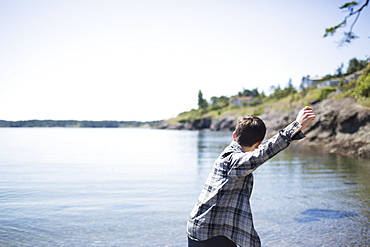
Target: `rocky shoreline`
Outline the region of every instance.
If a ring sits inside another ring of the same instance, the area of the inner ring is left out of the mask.
[[[307,137],[299,142],[305,145],[313,145],[322,147],[327,152],[340,154],[346,156],[365,158],[370,158],[370,108],[357,104],[355,99],[350,98],[338,99],[333,99],[329,98],[322,101],[313,103],[313,107],[317,116],[316,120],[313,121],[305,131]],[[172,125],[165,121],[160,124],[157,128],[164,129],[191,130],[231,131],[235,128],[236,116],[223,116],[217,119],[207,117],[191,123],[181,123]],[[268,129],[267,138],[291,122],[295,120],[296,115],[303,105],[291,105],[289,112],[282,109],[271,109],[267,108],[264,113],[260,116],[264,121]]]

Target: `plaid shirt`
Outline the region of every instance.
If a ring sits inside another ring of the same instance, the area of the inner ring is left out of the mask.
[[[190,215],[187,226],[187,233],[189,238],[200,241],[209,239],[209,238],[222,235],[227,237],[240,246],[261,246],[260,238],[254,228],[250,203],[250,198],[253,186],[253,177],[252,172],[265,162],[289,146],[291,140],[298,140],[303,138],[304,134],[300,131],[292,138],[293,134],[297,132],[301,127],[299,123],[294,121],[284,129],[280,131],[257,149],[251,152],[244,152],[241,146],[233,140],[223,151],[215,162],[212,170],[199,197],[197,202]]]

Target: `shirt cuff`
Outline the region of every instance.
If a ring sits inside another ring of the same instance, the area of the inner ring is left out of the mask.
[[[305,135],[300,129],[302,126],[296,121],[294,121],[282,130],[280,132],[284,138],[287,143],[289,143],[294,140],[299,140],[305,138],[303,137],[307,137]]]

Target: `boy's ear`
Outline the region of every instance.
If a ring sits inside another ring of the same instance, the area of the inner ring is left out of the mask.
[[[256,143],[255,146],[256,149],[259,147],[262,142],[263,141],[260,141]]]
[[[256,149],[261,145],[262,141],[258,141],[260,142],[257,142],[252,146]]]
[[[236,138],[236,132],[233,132],[232,137],[235,141]]]

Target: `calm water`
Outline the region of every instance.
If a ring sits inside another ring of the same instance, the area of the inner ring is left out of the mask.
[[[2,128],[0,132],[0,246],[177,246],[186,247],[186,221],[206,178],[214,160],[230,140],[230,133],[156,130],[142,129],[112,129],[34,128],[14,129]],[[264,246],[367,246],[370,242],[370,162],[323,154],[313,149],[299,150],[297,146],[292,146],[264,165],[255,172],[255,185],[252,202],[256,228],[260,235]]]

